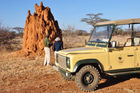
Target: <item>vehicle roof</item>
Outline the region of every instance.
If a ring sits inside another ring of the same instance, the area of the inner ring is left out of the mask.
[[[100,22],[95,25],[95,26],[108,25],[118,25],[129,24],[136,23],[140,23],[140,18],[136,18],[134,19],[128,19],[118,20],[112,21]]]

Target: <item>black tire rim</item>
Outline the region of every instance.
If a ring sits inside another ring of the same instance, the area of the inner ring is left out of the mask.
[[[89,72],[88,72],[84,74],[83,77],[82,82],[83,80],[83,84],[87,86],[91,84],[94,80],[94,76]]]

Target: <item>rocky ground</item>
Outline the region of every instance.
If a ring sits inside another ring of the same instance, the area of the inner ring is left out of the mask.
[[[12,58],[13,53],[4,53],[0,55],[0,93],[85,93],[78,88],[77,87],[74,81],[66,81],[62,79],[60,73],[55,70],[54,70],[52,66],[43,66],[43,58],[38,56],[39,57],[33,58]],[[129,75],[121,76],[114,78],[110,78],[107,80],[102,80],[99,85],[99,86],[95,92],[90,92],[93,93],[139,93],[140,91],[140,74],[136,74],[134,75]],[[8,56],[12,55],[11,56],[11,57]]]

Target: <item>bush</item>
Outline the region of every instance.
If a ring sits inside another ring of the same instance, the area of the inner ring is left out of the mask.
[[[9,40],[10,40],[16,37],[16,33],[15,32],[3,31],[5,30],[0,30],[0,44],[7,44]]]
[[[0,50],[5,49],[11,49],[10,44],[11,44],[10,40],[14,39],[16,37],[16,33],[12,31],[10,31],[6,28],[0,26]]]
[[[90,34],[83,30],[76,30],[74,33],[79,36],[86,36],[90,35]]]
[[[65,49],[70,48],[81,47],[85,46],[85,41],[88,41],[90,34],[87,32],[83,30],[75,30],[75,28],[71,26],[69,26],[64,30],[62,30],[63,40],[63,45]]]
[[[68,30],[62,30],[63,34],[62,32],[63,36],[86,36],[91,35],[89,33],[83,30],[74,30],[76,31]]]

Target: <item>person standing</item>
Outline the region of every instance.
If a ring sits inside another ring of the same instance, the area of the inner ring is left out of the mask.
[[[45,65],[49,66],[50,64],[51,51],[50,47],[49,34],[46,34],[46,36],[43,41],[45,47],[44,48],[45,52],[44,65]]]
[[[55,59],[56,57],[56,52],[63,49],[62,42],[61,42],[59,37],[56,37],[55,42],[53,46],[53,50],[55,53]]]

